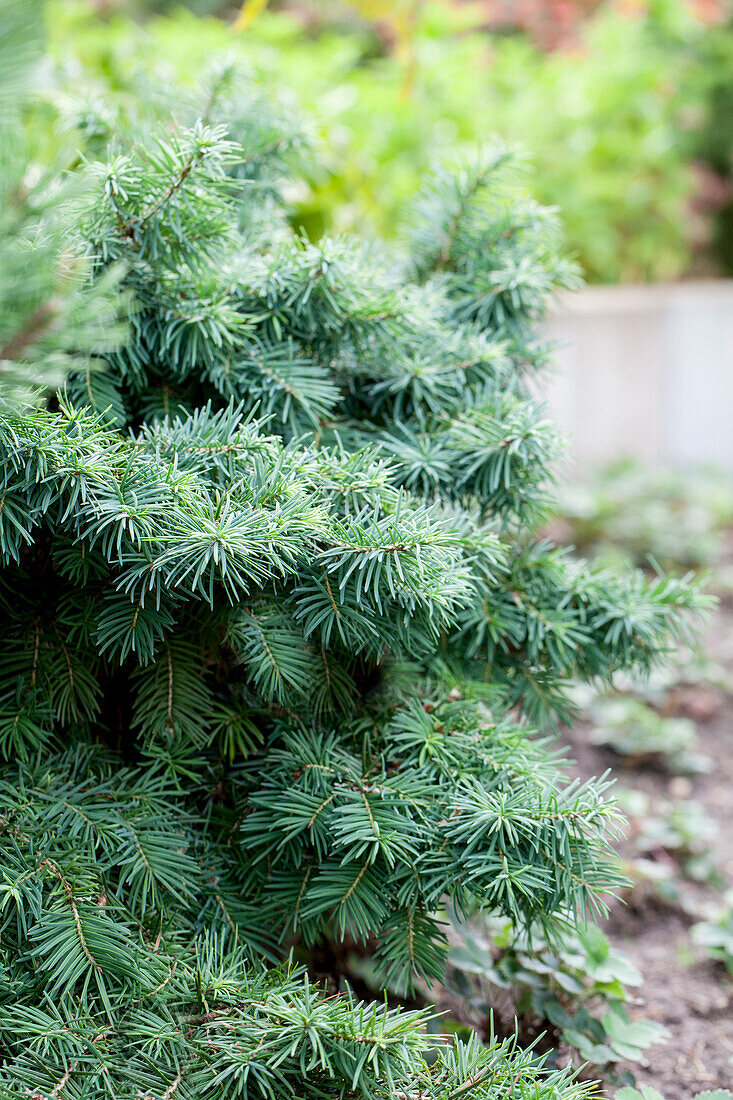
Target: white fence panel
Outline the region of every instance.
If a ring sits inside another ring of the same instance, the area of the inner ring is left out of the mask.
[[[570,438],[574,457],[580,464],[605,462],[628,455],[650,464],[684,465],[710,463],[733,470],[733,280],[654,286],[590,287],[563,300],[549,324],[549,335],[560,343],[556,357],[557,371],[547,382],[546,394],[552,414]]]

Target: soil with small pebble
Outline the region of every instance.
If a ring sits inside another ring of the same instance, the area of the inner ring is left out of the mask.
[[[645,1067],[629,1066],[638,1084],[655,1087],[668,1100],[689,1100],[699,1091],[733,1087],[733,980],[721,964],[708,960],[689,934],[699,912],[721,906],[721,889],[683,881],[684,904],[662,902],[654,887],[637,887],[620,903],[615,903],[603,928],[614,946],[627,954],[644,976],[639,1005],[630,1008],[630,1015],[653,1019],[665,1025],[672,1034],[668,1042],[649,1049]],[[624,760],[605,748],[592,746],[582,723],[564,736],[575,762],[573,772],[588,777],[611,769],[620,784],[660,797],[695,800],[718,825],[714,862],[727,888],[733,887],[733,696],[703,685],[678,689],[674,697],[675,711],[696,721],[700,750],[713,761],[710,772],[687,779]],[[733,675],[733,604],[720,605],[705,639],[709,655]],[[622,854],[631,855],[630,841],[621,845]]]

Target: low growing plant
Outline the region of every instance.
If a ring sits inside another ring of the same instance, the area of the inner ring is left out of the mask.
[[[700,922],[694,926],[692,935],[695,942],[706,949],[711,958],[722,963],[733,977],[733,893],[729,897],[729,904],[716,918]]]
[[[653,799],[642,790],[618,790],[617,798],[630,823],[630,841],[638,856],[653,858],[660,862],[673,861],[686,878],[720,887],[722,883],[713,855],[713,843],[718,831],[718,825],[697,802],[688,800]]]
[[[586,483],[576,482],[560,489],[559,520],[561,536],[584,552],[608,556],[615,551],[628,556],[638,565],[648,568],[650,560],[666,567],[698,568],[713,566],[724,550],[724,532],[733,522],[733,495],[726,475],[713,470],[687,471],[645,469],[634,462],[625,460],[598,471]]]
[[[632,1087],[625,1087],[616,1091],[615,1100],[665,1100],[661,1093],[652,1087],[643,1084],[639,1089]],[[698,1093],[690,1100],[731,1100],[733,1093],[723,1087],[719,1089],[705,1090]]]
[[[708,758],[696,751],[697,733],[694,724],[687,718],[665,716],[633,695],[605,694],[596,697],[591,704],[589,712],[592,723],[590,738],[594,744],[609,747],[633,766],[643,763],[659,766],[678,774],[692,774],[710,769],[711,763]]]
[[[560,942],[549,943],[539,928],[518,932],[509,921],[496,918],[457,925],[457,941],[449,952],[446,985],[479,1018],[489,1019],[502,997],[496,993],[502,990],[512,1018],[516,1015],[522,1033],[539,1036],[542,1048],[550,1047],[553,1064],[564,1053],[613,1077],[617,1062],[640,1062],[649,1047],[666,1039],[669,1032],[655,1021],[629,1017],[625,1006],[633,1000],[628,987],[639,988],[643,977],[624,954],[614,949],[598,927],[565,928]]]

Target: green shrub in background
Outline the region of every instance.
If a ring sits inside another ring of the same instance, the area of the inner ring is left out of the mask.
[[[273,85],[295,89],[302,104],[317,120],[322,153],[320,173],[311,175],[299,197],[296,216],[312,237],[326,230],[354,229],[388,237],[394,233],[398,212],[423,172],[443,152],[497,133],[528,148],[537,162],[537,198],[563,207],[568,242],[591,281],[669,280],[685,273],[711,230],[709,220],[691,211],[697,180],[690,163],[693,151],[701,157],[709,87],[729,81],[724,47],[710,44],[726,37],[720,28],[707,28],[692,18],[683,0],[651,0],[645,15],[633,19],[605,5],[583,26],[577,47],[545,55],[523,35],[491,36],[477,28],[474,10],[437,2],[422,4],[409,41],[413,69],[388,51],[373,29],[354,20],[319,24],[317,33],[308,33],[297,16],[265,11],[238,35],[226,23],[180,10],[137,27],[121,16],[104,22],[83,0],[55,2],[50,23],[58,57],[76,52],[88,66],[120,91],[135,86],[142,66],[165,82],[172,75],[186,80],[215,49],[232,49],[248,59]],[[708,72],[701,78],[701,59],[708,59]]]

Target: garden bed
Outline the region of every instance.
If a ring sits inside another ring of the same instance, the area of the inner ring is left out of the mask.
[[[692,929],[701,914],[712,913],[721,905],[721,892],[733,886],[733,799],[733,694],[701,683],[678,692],[676,703],[678,713],[693,719],[698,731],[698,750],[712,761],[711,771],[693,776],[679,776],[628,760],[626,764],[610,749],[589,744],[589,725],[581,724],[565,735],[582,776],[598,775],[611,767],[620,787],[644,791],[653,798],[693,801],[719,826],[710,855],[718,882],[694,882],[673,866],[673,857],[661,847],[652,857],[662,868],[667,863],[677,882],[678,898],[663,899],[649,882],[638,882],[621,904],[615,903],[604,928],[614,947],[623,951],[644,975],[638,1009],[630,1008],[630,1015],[654,1020],[669,1028],[670,1040],[650,1050],[645,1067],[631,1066],[638,1083],[653,1086],[668,1100],[687,1100],[699,1090],[731,1086],[733,1082],[733,982],[722,964],[711,959],[693,942]],[[725,602],[717,611],[706,636],[708,653],[729,673],[733,675],[733,606]],[[622,853],[632,859],[634,837],[628,837],[621,847]]]

